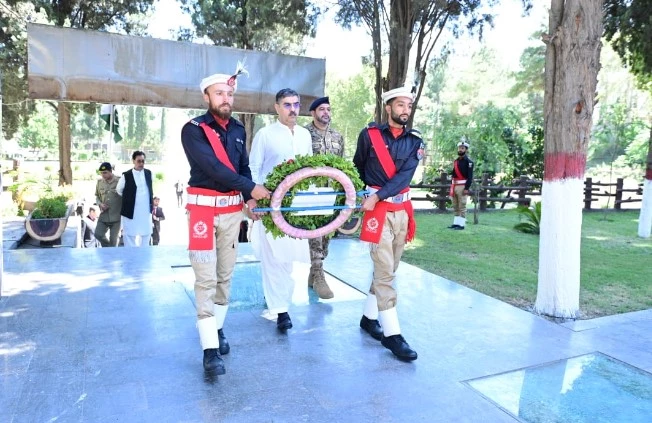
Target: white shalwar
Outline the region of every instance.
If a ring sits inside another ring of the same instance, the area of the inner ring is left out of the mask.
[[[288,237],[273,238],[271,234],[266,233],[261,221],[255,221],[252,230],[252,245],[255,255],[261,262],[264,295],[270,315],[287,312],[292,299],[295,283],[291,275],[293,266],[292,262],[310,263],[308,240],[299,240]],[[299,155],[312,155],[312,139],[308,130],[298,125],[294,126],[294,133],[287,127],[278,121],[259,130],[254,138],[249,158],[249,163],[252,174],[253,181],[259,184],[264,184],[267,176],[275,166]]]
[[[150,196],[148,187],[145,178],[144,170],[139,171],[135,169],[131,169],[137,189],[136,193],[133,219],[122,216],[123,239],[125,247],[132,247],[145,246],[149,245],[149,241],[152,233],[152,217],[149,200]],[[125,187],[125,178],[121,177],[115,190],[121,197]]]

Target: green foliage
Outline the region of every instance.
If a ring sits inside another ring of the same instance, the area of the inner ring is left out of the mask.
[[[191,15],[192,22],[195,29],[195,35],[187,32],[179,34],[179,38],[187,40],[194,38],[208,38],[216,45],[253,50],[270,51],[282,53],[296,53],[297,36],[314,36],[316,21],[320,11],[310,2],[297,0],[234,0],[230,1],[198,0],[181,0],[182,9]]]
[[[114,32],[130,33],[138,29],[139,23],[133,17],[140,14],[144,14],[151,8],[153,0],[104,1],[96,2],[66,0],[62,1],[40,0],[5,0],[0,15],[0,72],[2,76],[3,111],[3,130],[7,138],[11,138],[28,119],[34,111],[33,101],[27,100],[27,50],[25,21],[77,28],[83,28],[99,30],[110,28]]]
[[[626,153],[626,149],[630,145],[638,138],[647,135],[647,129],[645,123],[636,117],[632,111],[626,104],[620,103],[604,105],[601,110],[600,117],[592,133],[593,137],[592,141],[589,146],[589,160],[588,165],[593,166],[602,163],[613,163],[616,158]]]
[[[375,105],[373,91],[373,69],[367,66],[362,73],[353,76],[346,80],[340,80],[328,84],[327,90],[331,103],[333,127],[343,135],[345,147],[345,157],[352,157],[356,149],[358,136],[360,132],[367,124],[373,120],[373,113]]]
[[[522,221],[514,226],[514,230],[515,229],[520,232],[539,235],[540,231],[541,211],[541,202],[534,202],[532,207],[519,206],[517,209],[520,219],[525,219],[525,221]]]
[[[640,85],[648,91],[652,90],[652,41],[652,22],[650,18],[652,14],[652,3],[648,0],[604,0],[604,7],[605,15],[604,28],[606,37],[623,60],[637,77]]]
[[[44,150],[54,149],[57,146],[58,140],[57,119],[53,112],[51,107],[47,106],[43,106],[41,102],[37,108],[38,113],[27,122],[27,126],[21,131],[18,143],[21,147],[28,149],[36,154]]]
[[[154,176],[155,176],[155,180],[160,181],[162,182],[165,178],[165,173],[163,172],[156,172]]]
[[[360,179],[356,169],[352,162],[332,154],[323,154],[311,156],[297,156],[292,160],[277,165],[267,176],[265,183],[265,187],[273,192],[286,176],[303,168],[310,167],[314,168],[327,166],[339,169],[351,179],[356,191],[364,189],[364,184]],[[309,216],[299,216],[291,212],[283,212],[283,216],[289,224],[295,227],[309,230],[313,230],[326,225],[339,216],[340,210],[334,210],[333,215],[321,216],[317,215]],[[331,187],[337,192],[344,192],[343,186],[337,181],[326,177],[311,177],[303,180],[292,187],[288,192],[293,194],[299,191],[305,191],[313,184],[318,187]],[[267,231],[275,238],[286,235],[273,223],[271,214],[267,213],[262,218],[262,222]],[[294,196],[285,196],[280,207],[290,207]],[[270,207],[270,200],[264,199],[257,202],[259,208],[264,208]],[[336,199],[335,205],[345,205],[345,196],[340,195]]]
[[[61,218],[65,217],[68,209],[67,203],[67,199],[65,195],[58,195],[54,196],[46,196],[41,198],[36,202],[34,210],[31,217],[34,219],[55,218]]]

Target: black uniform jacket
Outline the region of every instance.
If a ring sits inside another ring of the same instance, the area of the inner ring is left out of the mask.
[[[370,140],[367,128],[363,129],[358,138],[357,148],[353,160],[361,178],[368,186],[377,186],[381,187],[377,193],[380,200],[395,196],[401,191],[409,186],[419,162],[423,156],[425,147],[418,130],[413,129],[405,130],[396,140],[392,134],[387,123],[378,126],[374,123],[370,123],[368,127],[376,126],[380,129],[383,139],[397,170],[395,176],[390,180],[384,171]]]
[[[473,181],[473,170],[474,164],[472,160],[465,155],[457,159],[456,159],[459,171],[466,181],[464,190],[469,190]],[[456,176],[453,165],[453,167],[451,175]]]
[[[192,187],[206,188],[222,192],[228,192],[234,190],[241,191],[245,201],[251,199],[251,192],[255,186],[251,174],[246,146],[246,133],[243,125],[233,117],[229,119],[226,131],[218,124],[211,113],[207,113],[195,118],[183,126],[181,133],[181,141],[190,166],[190,178],[188,185]],[[203,121],[211,128],[217,132],[228,156],[237,173],[235,173],[224,164],[219,161],[209,142],[203,129],[198,125]]]

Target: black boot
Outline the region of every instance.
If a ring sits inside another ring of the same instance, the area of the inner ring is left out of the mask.
[[[277,326],[278,330],[284,333],[289,329],[293,327],[289,314],[286,312],[282,313],[279,313],[277,319]]]
[[[378,320],[374,319],[370,319],[364,315],[363,315],[360,321],[360,327],[366,332],[373,338],[380,341],[383,335],[383,331]]]
[[[454,224],[452,225],[447,227],[450,229],[456,229],[460,227],[460,225]]]
[[[223,375],[226,373],[224,363],[217,349],[204,349],[203,365],[205,372],[217,375]]]
[[[406,361],[412,361],[417,359],[417,355],[416,351],[412,350],[408,344],[403,337],[399,334],[400,335],[394,335],[387,337],[383,336],[381,340],[381,344],[392,352],[395,356],[401,360]]]
[[[219,329],[218,331],[219,347],[219,353],[222,355],[227,355],[230,351],[230,346],[223,332],[223,329]]]

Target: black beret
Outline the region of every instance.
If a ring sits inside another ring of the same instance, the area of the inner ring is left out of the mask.
[[[329,97],[324,97],[318,98],[312,102],[309,108],[309,111],[313,111],[321,105],[327,103],[325,104],[330,104],[329,101]]]

